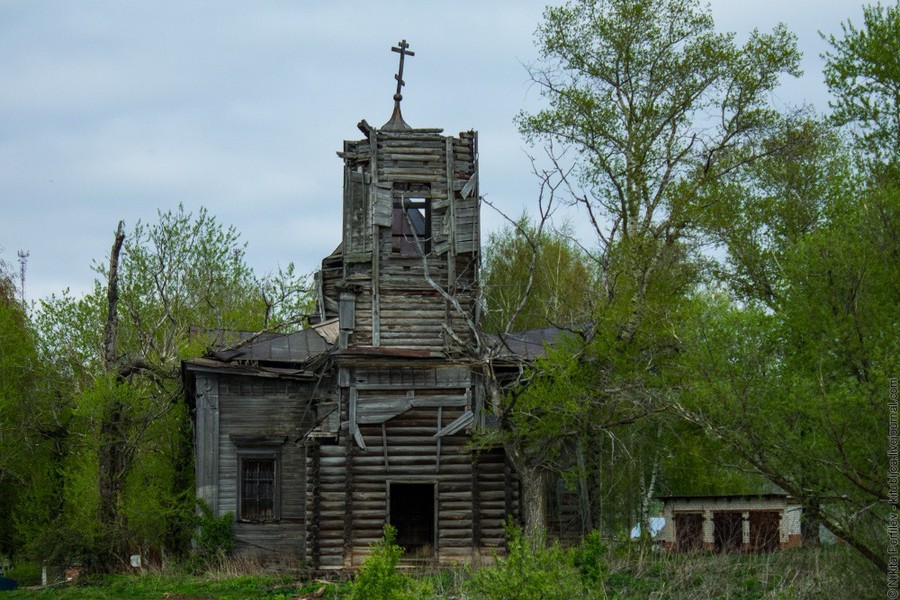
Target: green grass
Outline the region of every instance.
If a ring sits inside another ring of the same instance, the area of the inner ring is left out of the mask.
[[[2,594],[2,600],[33,599],[84,599],[88,600],[115,599],[155,599],[166,598],[170,600],[234,600],[252,598],[276,600],[287,600],[310,593],[319,589],[322,585],[314,582],[299,582],[291,577],[264,575],[241,575],[220,577],[155,574],[141,575],[112,575],[81,578],[75,583],[36,590],[22,589]],[[325,594],[322,598],[334,598],[333,594]]]
[[[588,598],[632,600],[654,598],[700,600],[718,598],[741,600],[770,599],[853,599],[883,597],[885,580],[847,547],[807,548],[762,555],[719,555],[702,553],[694,555],[658,554],[636,545],[623,545],[606,551],[601,585],[591,588]],[[39,590],[19,590],[0,594],[0,600],[39,599],[116,599],[219,600],[255,598],[282,600],[302,598],[322,588],[322,582],[299,581],[296,577],[240,572],[249,568],[248,564],[236,564],[199,577],[176,572],[83,577],[73,584]],[[464,567],[428,575],[435,598],[466,599],[461,593],[470,574]],[[328,584],[321,598],[325,600],[346,599],[351,589],[348,584]]]

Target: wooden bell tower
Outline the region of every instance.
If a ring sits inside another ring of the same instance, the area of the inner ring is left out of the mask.
[[[442,129],[410,127],[402,118],[400,108],[404,58],[413,54],[404,40],[392,49],[401,55],[392,118],[380,128],[371,127],[364,119],[358,126],[366,138],[344,142],[343,151],[338,153],[344,161],[343,232],[341,248],[323,261],[320,298],[322,317],[340,316],[340,346],[344,348],[407,348],[442,354],[473,340],[471,326],[479,321],[477,271],[480,233],[477,154],[477,134],[473,131],[460,133],[457,137],[442,135]]]

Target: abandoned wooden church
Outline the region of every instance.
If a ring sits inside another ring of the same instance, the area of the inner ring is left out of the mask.
[[[285,335],[247,335],[246,343],[184,363],[185,382],[194,417],[197,495],[219,514],[233,512],[238,554],[303,563],[317,571],[358,567],[389,522],[409,557],[442,563],[479,561],[503,545],[505,518],[519,515],[519,482],[502,449],[472,449],[472,433],[488,421],[481,375],[468,347],[475,344],[480,317],[478,268],[479,242],[478,137],[473,131],[445,137],[440,129],[412,129],[400,114],[403,58],[412,54],[402,41],[393,116],[381,129],[360,122],[363,139],[343,142],[343,236],[339,247],[323,260],[317,277],[318,315],[308,329]]]

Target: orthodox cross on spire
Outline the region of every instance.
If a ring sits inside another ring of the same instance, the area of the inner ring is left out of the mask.
[[[400,103],[403,99],[401,91],[406,82],[403,79],[403,69],[406,56],[415,56],[414,52],[408,50],[409,45],[404,38],[398,44],[398,46],[392,47],[391,50],[400,54],[399,67],[398,72],[395,76],[397,83],[396,91],[393,97],[394,101],[394,107],[391,119],[381,128],[387,130],[410,129],[409,125],[403,120],[400,109]]]
[[[400,54],[399,71],[395,78],[397,81],[397,86],[394,98],[395,102],[399,102],[402,100],[401,89],[405,84],[403,77],[404,60],[406,55],[415,56],[414,52],[408,50],[409,46],[405,39],[399,42],[398,47],[392,47],[392,51],[396,52]]]

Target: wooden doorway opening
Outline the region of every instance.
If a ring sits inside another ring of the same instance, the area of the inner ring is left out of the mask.
[[[389,522],[397,531],[397,544],[405,549],[405,558],[430,558],[434,556],[435,542],[435,483],[411,483],[389,482]]]

